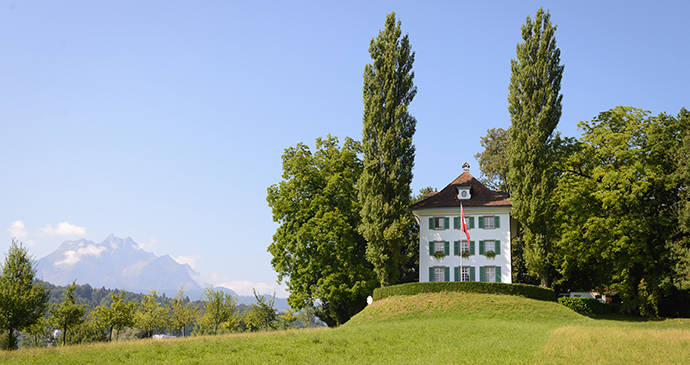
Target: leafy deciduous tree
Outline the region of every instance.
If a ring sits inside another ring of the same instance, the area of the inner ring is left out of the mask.
[[[176,297],[172,300],[171,309],[171,318],[174,327],[181,328],[182,336],[186,337],[186,327],[194,322],[198,315],[198,308],[194,308],[185,297],[183,287],[181,287]]]
[[[508,148],[510,141],[509,132],[501,128],[493,128],[487,130],[487,135],[480,139],[481,146],[484,147],[484,151],[476,154],[474,157],[478,162],[482,177],[480,179],[483,184],[492,189],[510,193],[508,181],[508,169],[509,165],[508,156]]]
[[[364,107],[362,141],[362,148],[364,155],[364,168],[358,184],[362,221],[358,229],[367,241],[366,258],[371,262],[380,285],[389,285],[397,283],[401,276],[400,269],[409,258],[403,253],[412,238],[410,232],[413,222],[409,209],[415,150],[412,140],[416,129],[416,120],[407,110],[417,91],[413,83],[414,75],[413,66],[415,54],[411,49],[408,35],[401,37],[401,21],[396,21],[394,12],[387,15],[385,27],[370,43],[369,52],[373,62],[365,66],[363,91]]]
[[[664,114],[650,118],[649,112],[627,107],[617,107],[600,114],[590,122],[581,122],[579,127],[584,131],[576,150],[566,161],[566,168],[555,191],[559,204],[558,218],[560,239],[557,243],[556,264],[562,276],[561,282],[574,290],[606,289],[617,291],[621,295],[626,311],[653,316],[659,315],[665,297],[671,295],[671,272],[665,245],[674,232],[675,221],[672,210],[678,198],[678,188],[673,179],[674,163],[681,135],[688,128],[681,125],[678,119]]]
[[[257,294],[255,289],[252,290],[256,299],[256,303],[252,304],[248,318],[249,325],[254,328],[267,330],[276,328],[275,324],[278,318],[277,316],[277,312],[274,306],[275,292],[271,299],[266,299],[266,297],[262,295],[261,296]]]
[[[235,297],[230,293],[224,292],[220,290],[214,290],[213,287],[205,288],[204,295],[204,313],[200,320],[200,324],[213,328],[214,335],[217,334],[218,327],[225,324],[226,327],[232,327],[227,323],[235,323],[235,308],[237,301]]]
[[[134,319],[137,327],[147,332],[147,337],[151,337],[153,330],[165,328],[169,325],[169,308],[161,304],[158,297],[157,291],[152,289],[140,304],[138,309],[135,314]]]
[[[66,343],[69,329],[81,325],[85,320],[86,308],[86,304],[77,304],[74,296],[74,292],[76,289],[76,279],[73,283],[67,286],[61,303],[57,305],[52,305],[50,310],[51,314],[50,320],[53,325],[54,326],[62,330],[62,341],[63,347]]]
[[[317,315],[330,326],[341,324],[365,307],[367,297],[376,285],[371,266],[365,259],[366,242],[356,229],[360,223],[360,206],[357,200],[356,184],[361,174],[362,164],[357,155],[360,151],[359,143],[347,137],[342,148],[339,147],[338,139],[329,135],[327,139],[318,138],[314,155],[303,143],[287,149],[283,155],[283,181],[268,188],[267,200],[273,212],[273,219],[280,224],[268,249],[273,256],[271,263],[278,274],[278,280],[285,280],[290,292],[288,302],[292,308],[299,309],[313,306],[316,301],[320,302]]]
[[[48,300],[48,293],[41,283],[37,281],[35,263],[29,254],[27,249],[21,244],[12,239],[11,245],[5,259],[0,276],[0,328],[8,334],[7,349],[12,350],[17,349],[17,341],[14,333],[32,325],[44,318]]]
[[[551,198],[557,177],[553,168],[553,133],[559,121],[562,109],[560,87],[564,67],[560,63],[560,51],[557,47],[554,35],[556,28],[551,22],[549,13],[539,9],[534,22],[528,17],[521,29],[524,42],[517,44],[517,60],[511,60],[511,76],[509,88],[508,107],[511,117],[511,126],[508,132],[511,140],[508,150],[509,169],[508,174],[508,182],[511,192],[512,214],[521,224],[521,235],[524,242],[524,256],[528,270],[534,275],[540,278],[543,286],[550,286],[548,274],[552,266],[552,243],[554,236],[551,218],[554,212],[554,204]]]
[[[111,302],[109,306],[102,305],[95,307],[95,315],[98,319],[100,323],[108,328],[108,341],[112,341],[112,333],[114,329],[117,333],[126,327],[130,327],[134,325],[134,314],[138,304],[134,302],[127,302],[124,300],[125,294],[125,290],[119,292],[119,294],[111,293]]]

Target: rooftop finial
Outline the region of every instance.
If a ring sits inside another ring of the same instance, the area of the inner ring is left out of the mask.
[[[464,171],[465,172],[469,172],[470,165],[466,162],[462,165],[462,167]]]

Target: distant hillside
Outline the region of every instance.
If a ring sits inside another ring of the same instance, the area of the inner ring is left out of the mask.
[[[182,285],[186,296],[193,301],[201,300],[205,286],[196,280],[201,276],[187,264],[181,264],[172,259],[169,255],[157,256],[140,248],[138,244],[130,237],[123,239],[111,235],[99,243],[83,239],[63,242],[57,250],[38,260],[37,277],[54,285],[63,286],[70,284],[75,280],[77,284],[88,285],[93,288],[122,289],[132,293],[147,293],[152,289],[169,298],[174,297]],[[239,304],[249,305],[255,302],[254,296],[240,296],[228,288],[218,287],[216,288],[236,295]],[[275,307],[280,310],[290,309],[286,299],[275,298]]]

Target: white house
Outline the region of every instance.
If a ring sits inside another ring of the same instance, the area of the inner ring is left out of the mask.
[[[441,191],[427,195],[424,199],[411,207],[414,215],[420,226],[419,281],[474,281],[512,283],[511,260],[511,238],[517,235],[517,223],[510,217],[511,205],[507,193],[490,190],[468,173],[469,166],[466,162],[463,166],[464,172]],[[461,213],[461,203],[464,211],[465,221],[469,229],[470,240],[468,243],[465,233],[461,231],[460,219]],[[462,257],[462,251],[469,252],[469,257]]]

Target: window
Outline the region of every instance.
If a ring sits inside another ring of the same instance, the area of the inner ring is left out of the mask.
[[[492,216],[484,216],[483,218],[484,224],[484,229],[493,229],[494,227],[494,217]]]
[[[449,227],[449,217],[430,217],[429,220],[429,229],[432,230],[437,230],[448,229]]]
[[[444,249],[445,243],[446,242],[440,241],[436,241],[438,242],[434,242],[434,252],[443,252],[445,253]]]
[[[489,252],[495,252],[495,241],[493,240],[485,240],[484,243],[484,253]]]
[[[501,282],[501,266],[485,266],[483,267],[479,267],[479,281],[484,282]]]
[[[461,244],[462,250],[462,252],[466,252],[469,253],[470,251],[468,242],[466,240],[462,240]]]
[[[467,282],[471,281],[475,281],[475,268],[470,266],[466,266],[462,267],[461,266],[458,266],[454,267],[454,280],[457,281]]]
[[[444,272],[444,267],[434,267],[434,281],[438,282],[442,282],[445,281]]]
[[[500,217],[498,216],[482,216],[478,217],[478,224],[480,229],[491,229],[500,228]]]
[[[484,272],[485,270],[485,282],[496,282],[495,277],[495,267],[493,266],[486,266]]]
[[[469,271],[469,267],[465,267],[467,266],[463,267],[460,267],[461,279],[461,281],[465,282],[470,280]]]
[[[466,240],[461,240],[463,241],[454,241],[454,251],[453,251],[455,256],[460,256],[461,252],[465,252],[470,253],[470,246]]]
[[[473,229],[474,227],[474,217],[465,217],[465,223],[468,229]],[[460,222],[460,217],[454,217],[453,220],[453,228],[458,230],[461,229]]]
[[[442,266],[438,266],[434,267],[429,267],[429,282],[437,282],[450,281],[450,268]]]

